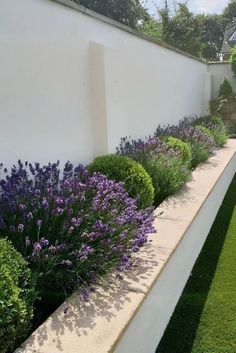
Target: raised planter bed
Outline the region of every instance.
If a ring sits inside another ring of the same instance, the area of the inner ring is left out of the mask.
[[[98,286],[89,303],[82,302],[79,295],[75,294],[52,314],[44,324],[40,326],[16,352],[21,353],[106,353],[110,352],[121,353],[135,353],[154,352],[162,336],[205,240],[230,183],[236,171],[236,140],[230,140],[225,148],[218,150],[214,157],[210,158],[208,162],[198,167],[193,173],[192,180],[179,193],[163,202],[155,211],[158,216],[155,222],[157,233],[150,236],[150,241],[136,257],[136,266],[121,279],[117,280],[112,274],[101,286]],[[64,315],[64,308],[69,305],[69,312]]]

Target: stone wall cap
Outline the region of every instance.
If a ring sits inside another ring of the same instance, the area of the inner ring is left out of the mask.
[[[78,4],[77,4],[71,0],[49,0],[47,1],[52,1],[68,7],[93,18],[104,22],[115,27],[125,31],[142,39],[152,43],[156,45],[160,46],[177,53],[194,60],[199,62],[203,64],[209,63],[205,60],[192,55],[172,46],[163,42],[155,40],[119,22],[110,18],[93,11],[88,9],[85,7]]]

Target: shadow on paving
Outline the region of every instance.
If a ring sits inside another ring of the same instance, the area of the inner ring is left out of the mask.
[[[236,202],[236,175],[231,184],[219,211],[202,250],[196,262],[191,275],[180,298],[173,315],[167,327],[164,335],[155,353],[191,353],[195,337],[201,316],[214,276],[220,255],[222,250]]]

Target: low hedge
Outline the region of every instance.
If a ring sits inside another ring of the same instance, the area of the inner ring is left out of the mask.
[[[154,196],[154,189],[151,178],[145,170],[140,164],[128,157],[119,155],[114,155],[110,154],[112,155],[107,155],[96,158],[88,167],[89,173],[99,172],[107,176],[108,178],[118,182],[125,182],[125,187],[130,196],[137,199],[139,208],[145,208],[150,206],[153,204]]]
[[[27,267],[27,263],[20,254],[13,247],[10,243],[3,239],[0,239],[0,345],[1,353],[9,352],[14,349],[15,345],[20,343],[20,340],[25,338],[29,330],[33,312],[33,304],[36,297],[35,293],[34,284],[30,270]]]

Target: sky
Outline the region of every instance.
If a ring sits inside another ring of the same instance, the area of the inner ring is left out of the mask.
[[[230,0],[188,0],[188,6],[190,10],[191,11],[197,13],[219,13],[228,5],[229,1]],[[155,6],[153,3],[156,3],[160,8],[163,7],[164,0],[147,0],[147,6],[149,10],[150,14],[152,14],[152,15],[156,13]],[[174,6],[172,5],[173,1],[174,0],[168,0],[169,5],[172,9],[173,11]],[[179,0],[175,2],[184,2],[183,0]]]

